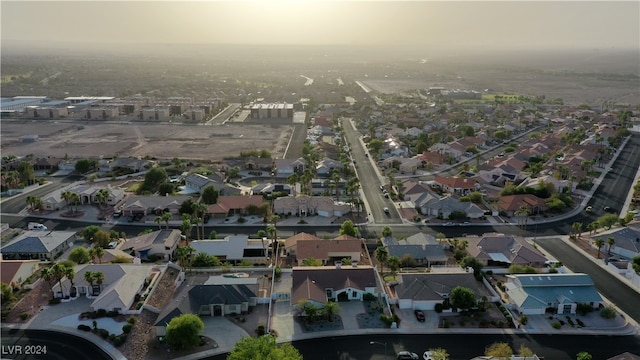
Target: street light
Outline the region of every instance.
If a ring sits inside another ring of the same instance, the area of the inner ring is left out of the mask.
[[[386,341],[385,343],[373,341],[370,341],[370,345],[379,344],[384,346],[384,360],[388,359],[387,358],[387,345]]]

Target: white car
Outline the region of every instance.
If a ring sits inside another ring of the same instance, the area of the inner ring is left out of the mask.
[[[426,360],[433,360],[432,353],[431,351],[425,351],[423,355],[423,359]]]
[[[389,208],[388,207],[384,207],[383,210],[384,212],[388,214],[389,212]]]

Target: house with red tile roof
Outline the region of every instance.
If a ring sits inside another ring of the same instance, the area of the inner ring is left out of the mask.
[[[0,281],[3,283],[8,284],[15,288],[19,287],[31,276],[38,270],[40,261],[38,260],[0,260]]]
[[[285,248],[287,255],[291,255],[295,256],[297,249],[297,245],[299,241],[316,240],[322,240],[322,239],[314,235],[303,232],[301,232],[290,237],[285,240]]]
[[[533,214],[544,212],[548,209],[543,199],[531,194],[518,194],[516,195],[501,196],[496,206],[496,210],[505,212],[509,216],[514,216],[517,211],[523,206],[527,208]]]
[[[473,178],[447,177],[436,176],[434,180],[435,183],[442,188],[442,190],[448,193],[455,195],[460,195],[462,196],[470,194],[470,193],[479,189],[479,185],[477,180]]]
[[[348,237],[329,239],[322,239],[316,240],[312,239],[304,240],[299,240],[297,243],[296,256],[298,265],[302,265],[303,259],[312,258],[322,261],[323,265],[333,265],[335,261],[340,261],[345,258],[349,258],[356,264],[360,262],[363,251],[363,244],[361,240],[353,237]],[[352,264],[343,264],[347,266]]]
[[[247,207],[252,206],[260,207],[265,201],[263,196],[259,195],[242,196],[240,195],[232,195],[230,196],[219,196],[216,204],[212,204],[208,205],[208,213],[215,217],[225,217],[235,215],[245,215]]]

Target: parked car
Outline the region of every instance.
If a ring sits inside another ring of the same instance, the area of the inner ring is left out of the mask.
[[[423,360],[433,360],[433,355],[431,351],[425,351],[423,355]]]
[[[388,207],[384,207],[383,210],[385,213],[389,214],[389,208]]]
[[[585,210],[587,213],[591,213],[593,209],[593,207],[591,206],[587,206],[585,209]]]
[[[616,212],[615,209],[614,209],[609,206],[605,206],[603,209],[605,212],[610,213],[614,213]]]
[[[444,226],[455,226],[456,224],[452,222],[448,222],[444,224],[442,225]]]
[[[401,351],[397,353],[397,360],[419,360],[419,356],[415,353],[407,351]]]
[[[421,310],[414,310],[414,314],[415,314],[417,320],[421,322],[424,322],[425,320],[425,315],[423,311]]]

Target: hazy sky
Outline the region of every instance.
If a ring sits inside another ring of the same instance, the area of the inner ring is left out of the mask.
[[[506,47],[514,46],[611,48],[640,48],[640,1],[611,2],[573,1],[558,2],[550,1],[347,1],[311,0],[283,1],[136,1],[9,1],[1,0],[0,4],[2,41],[21,41],[117,43],[213,43],[236,44],[395,44],[408,45]]]

